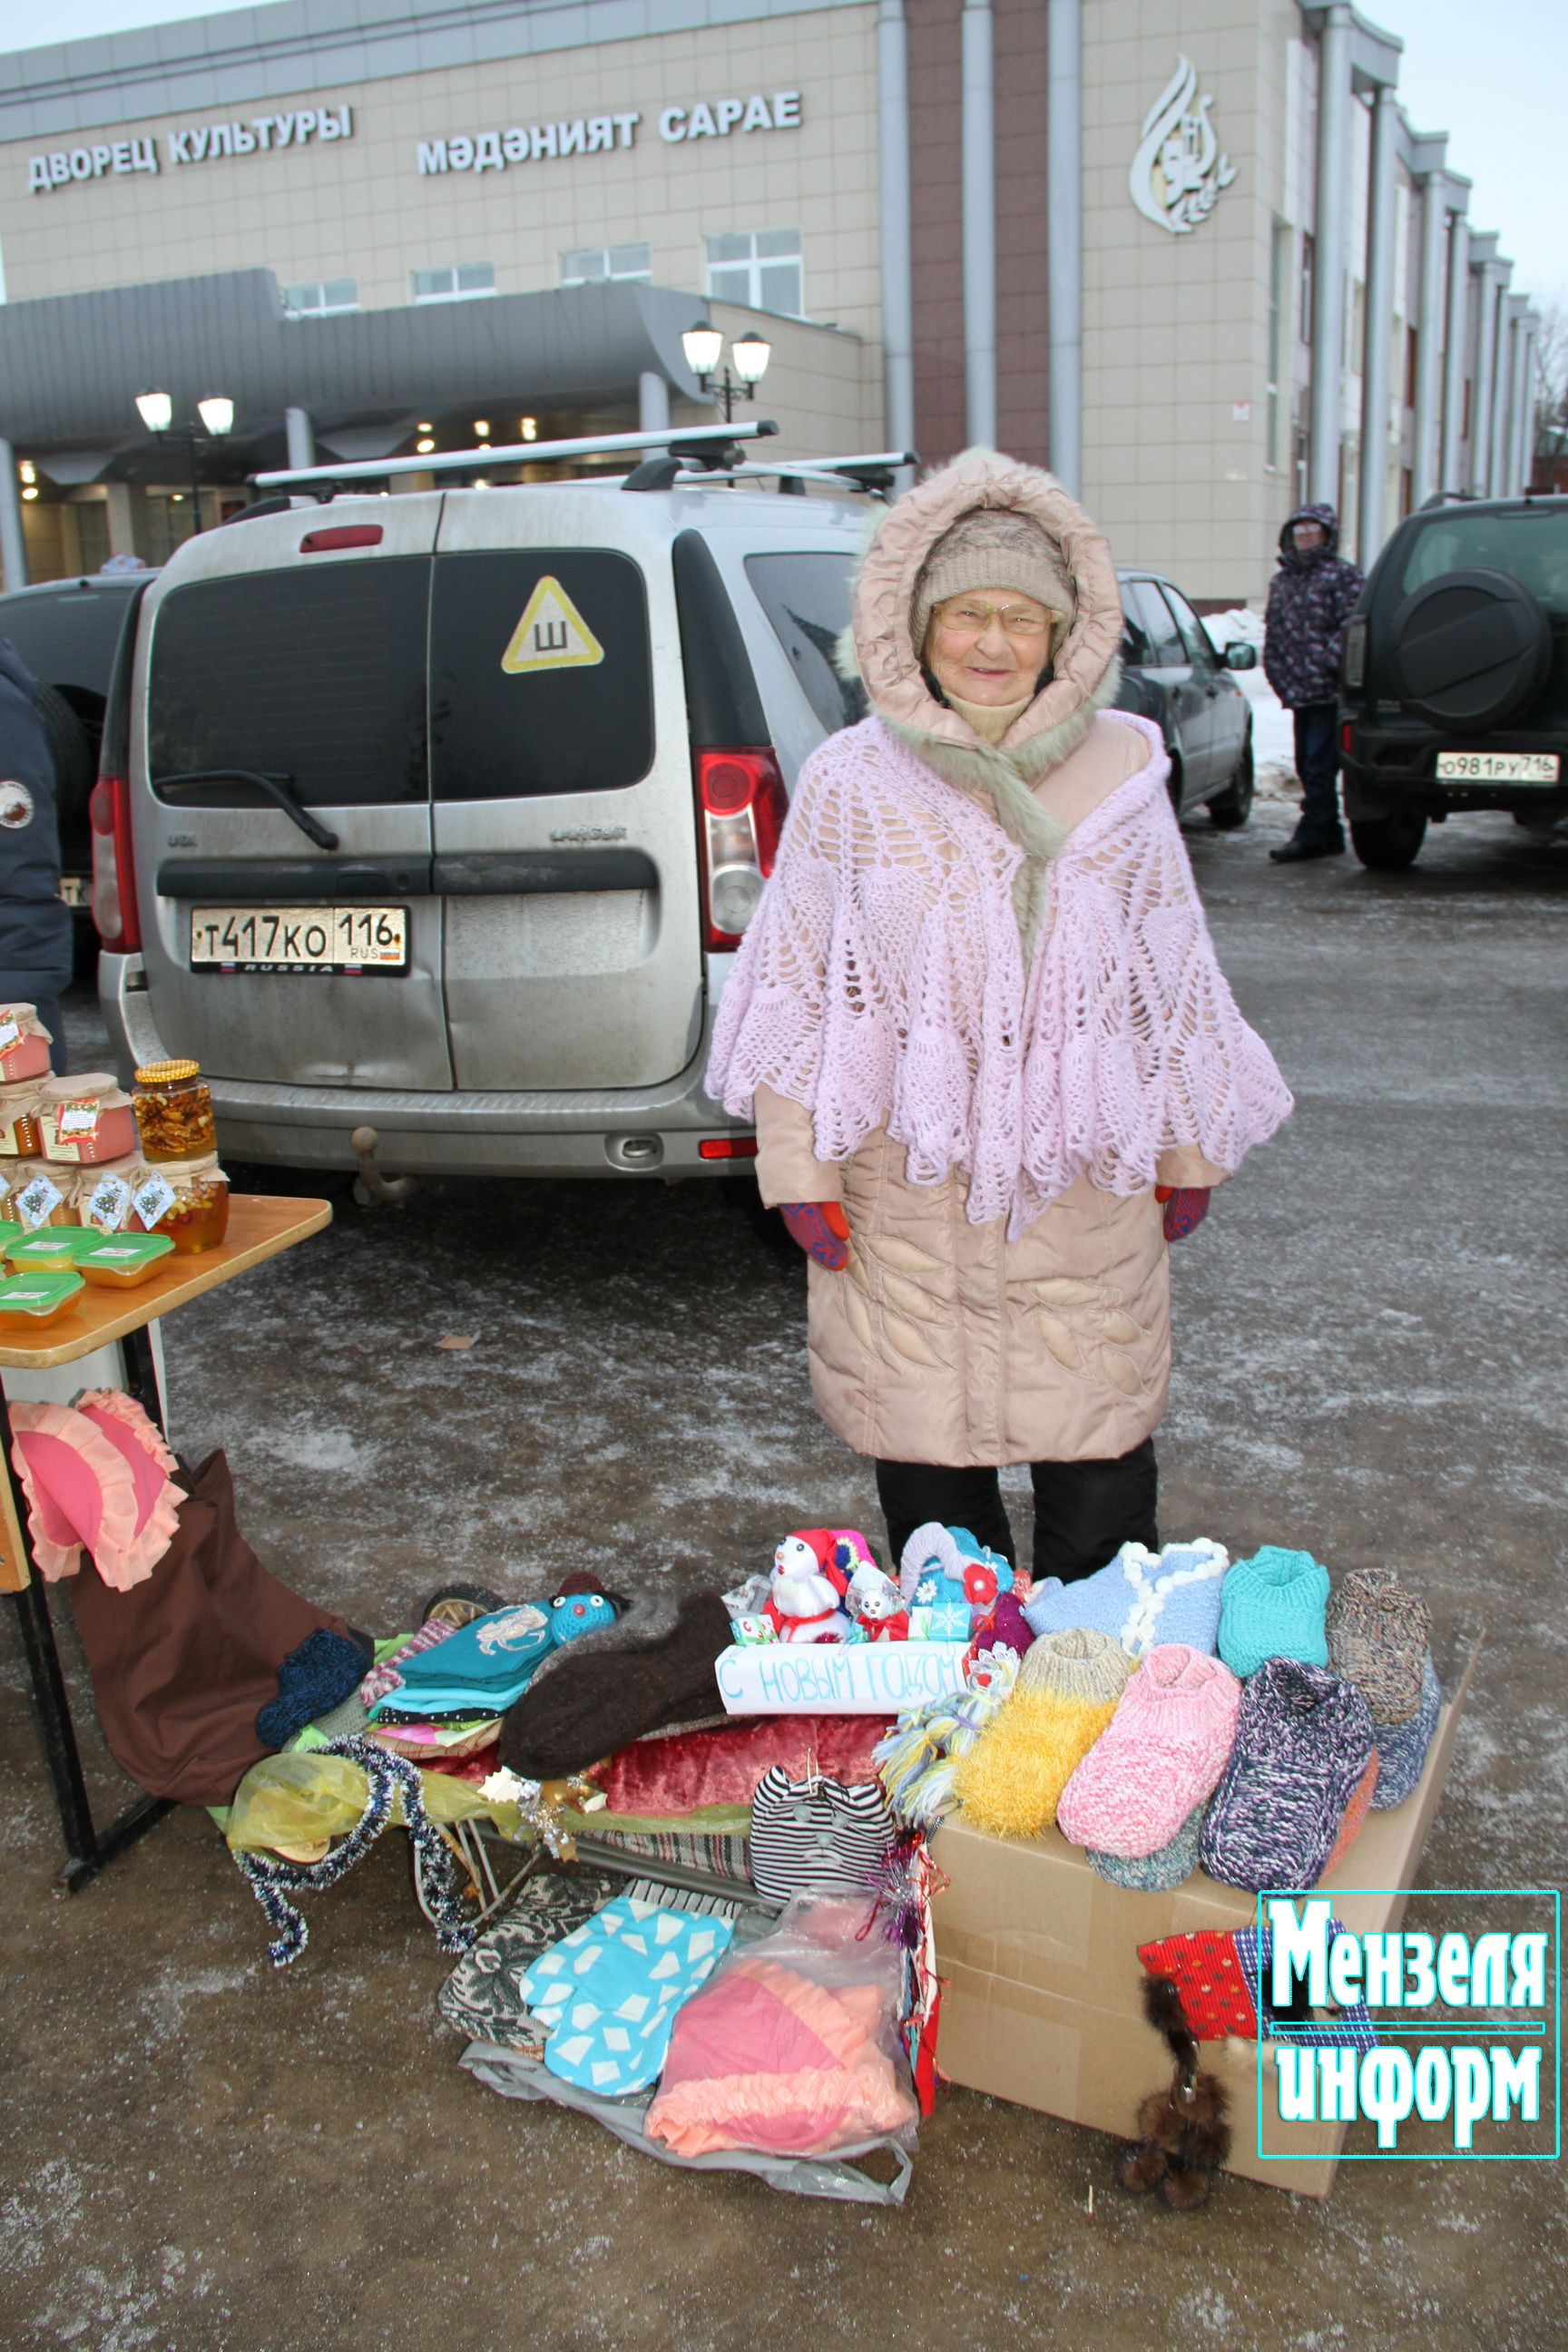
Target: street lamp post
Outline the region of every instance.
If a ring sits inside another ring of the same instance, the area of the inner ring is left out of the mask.
[[[771,356],[771,344],[753,331],[733,341],[731,347],[735,371],[733,379],[727,365],[716,384],[712,380],[724,342],[721,331],[700,320],[681,335],[687,364],[698,378],[703,393],[721,404],[725,424],[732,422],[733,407],[739,400],[754,400],[756,386],[766,372]]]
[[[136,396],[135,404],[144,428],[162,444],[183,444],[187,455],[193,509],[193,534],[201,531],[199,450],[203,444],[224,440],[232,430],[235,412],[234,400],[223,395],[211,395],[197,401],[201,429],[190,425],[175,427],[173,424],[173,399],[167,393],[153,391]]]

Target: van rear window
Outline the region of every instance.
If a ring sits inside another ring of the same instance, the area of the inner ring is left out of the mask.
[[[32,676],[41,683],[90,696],[100,705],[106,697],[117,646],[132,589],[92,583],[40,593],[26,593],[0,600],[0,634],[10,637]]]
[[[1487,569],[1504,572],[1531,592],[1551,614],[1568,617],[1568,506],[1540,506],[1500,511],[1478,511],[1459,506],[1442,509],[1415,531],[1405,552],[1399,591],[1405,595],[1455,570]]]
[[[637,564],[607,549],[451,553],[436,558],[430,656],[433,791],[437,802],[543,797],[626,787],[647,775],[655,757],[652,686],[646,588]]]
[[[296,796],[307,805],[359,805],[426,799],[426,659],[430,562],[422,556],[289,568],[195,583],[171,592],[155,615],[149,689],[149,770],[152,780],[218,768],[258,770],[290,778]],[[200,797],[208,805],[254,806],[246,787],[207,786]]]
[[[858,722],[866,714],[867,699],[858,680],[842,678],[836,666],[836,643],[850,618],[850,583],[857,559],[852,552],[805,551],[754,555],[746,559],[747,576],[816,717],[829,732]]]

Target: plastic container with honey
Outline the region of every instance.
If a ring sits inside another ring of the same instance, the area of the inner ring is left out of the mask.
[[[19,1241],[24,1237],[26,1229],[17,1223],[6,1220],[0,1220],[0,1259],[4,1259],[13,1243]]]
[[[134,1107],[143,1156],[154,1162],[190,1160],[216,1151],[216,1137],[209,1089],[201,1078],[199,1064],[193,1059],[167,1060],[136,1068]]]
[[[42,1146],[38,1118],[38,1088],[37,1080],[26,1080],[0,1086],[0,1159],[34,1158],[41,1157]]]
[[[0,1003],[0,1085],[47,1075],[49,1071],[51,1034],[37,1018],[35,1006],[29,1003]]]
[[[7,1246],[5,1254],[7,1271],[18,1274],[74,1269],[82,1253],[101,1237],[86,1229],[77,1227],[56,1230],[47,1229],[23,1234]]]
[[[20,1223],[30,1233],[42,1227],[74,1228],[79,1223],[75,1203],[76,1180],[68,1168],[37,1160],[0,1162],[7,1188],[4,1205],[9,1217]]]
[[[69,1311],[85,1287],[81,1275],[73,1271],[33,1274],[0,1280],[0,1328],[19,1328],[30,1333],[54,1323]]]
[[[147,1280],[174,1251],[174,1241],[164,1234],[125,1234],[110,1237],[94,1237],[79,1253],[75,1265],[89,1285],[124,1288],[135,1287]]]
[[[163,1162],[150,1171],[149,1186],[163,1182],[173,1197],[155,1217],[147,1217],[147,1186],[138,1195],[138,1211],[142,1222],[154,1233],[169,1236],[177,1254],[193,1255],[220,1244],[226,1232],[229,1208],[229,1181],[214,1153],[191,1159]]]
[[[38,1120],[44,1156],[47,1160],[75,1165],[93,1165],[118,1160],[136,1150],[138,1139],[131,1097],[121,1090],[114,1077],[109,1073],[88,1073],[41,1080],[38,1088]]]

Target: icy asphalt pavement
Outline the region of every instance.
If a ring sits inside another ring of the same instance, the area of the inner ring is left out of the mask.
[[[1565,2211],[1558,2167],[1347,2165],[1327,2206],[1228,2179],[1205,2215],[1184,2221],[1113,2190],[1109,2141],[998,2102],[952,2093],[922,2132],[913,2191],[901,2217],[793,2200],[742,2178],[679,2176],[636,2158],[581,2118],[500,2102],[462,2076],[433,1999],[447,1966],[413,1906],[400,1838],[310,1908],[311,1944],[292,1970],[272,1974],[260,1915],[202,1813],[178,1814],[74,1901],[50,1893],[56,1840],[9,1610],[1,1622],[5,2123],[0,2168],[0,2342],[121,2352],[315,2352],[321,2346],[792,2352],[847,2342],[1079,2348],[1428,2347],[1540,2352],[1561,2343]],[[1241,1172],[1175,1262],[1178,1370],[1162,1441],[1163,1532],[1309,1547],[1337,1568],[1387,1561],[1430,1596],[1447,1635],[1484,1618],[1489,1635],[1422,1874],[1435,1887],[1553,1885],[1564,1878],[1563,1412],[1568,845],[1538,845],[1501,816],[1451,821],[1408,877],[1368,877],[1349,859],[1279,871],[1263,856],[1289,814],[1268,803],[1244,835],[1188,834],[1223,961],[1299,1097],[1296,1119]],[[449,1186],[395,1213],[340,1212],[321,1239],[183,1313],[167,1333],[172,1433],[184,1454],[229,1449],[247,1535],[279,1574],[380,1631],[406,1622],[438,1577],[489,1582],[588,1566],[615,1584],[716,1582],[762,1564],[790,1524],[862,1525],[880,1541],[869,1474],[816,1423],[805,1389],[801,1264],[724,1186]],[[89,1764],[105,1811],[123,1788],[89,1735]],[[97,1060],[93,1007],[72,1011],[77,1064]]]

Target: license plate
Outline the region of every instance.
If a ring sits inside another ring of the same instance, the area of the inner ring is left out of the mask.
[[[67,907],[72,908],[86,908],[89,902],[89,886],[86,877],[67,875],[62,877],[60,885],[60,898]]]
[[[1479,782],[1508,782],[1554,783],[1560,780],[1561,759],[1557,753],[1516,753],[1454,751],[1437,753],[1436,774],[1438,781]]]
[[[243,973],[405,973],[408,964],[406,908],[355,906],[348,907],[192,907],[190,921],[190,964],[194,971]]]

